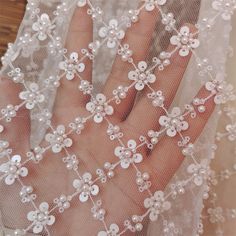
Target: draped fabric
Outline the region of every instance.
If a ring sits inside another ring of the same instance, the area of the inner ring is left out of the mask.
[[[236,212],[235,199],[236,148],[235,69],[235,18],[236,0],[230,0],[75,0],[28,0],[26,11],[15,42],[10,44],[2,60],[0,92],[0,235],[94,235],[103,236],[136,235],[150,236],[201,235],[233,236],[236,232],[235,225]]]

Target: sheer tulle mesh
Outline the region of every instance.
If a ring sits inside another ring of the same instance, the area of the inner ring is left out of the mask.
[[[235,93],[232,86],[226,82],[225,63],[230,52],[229,43],[231,21],[236,5],[235,0],[148,0],[144,1],[112,0],[64,0],[58,1],[28,0],[27,9],[16,40],[9,48],[2,60],[0,102],[0,194],[1,226],[3,235],[96,235],[100,236],[135,235],[162,235],[166,236],[189,235],[233,235],[231,222],[236,216],[233,203],[226,200],[231,193],[230,189],[236,169],[233,160],[236,136],[234,107]],[[229,179],[231,185],[223,185],[227,196],[221,196],[222,183]]]

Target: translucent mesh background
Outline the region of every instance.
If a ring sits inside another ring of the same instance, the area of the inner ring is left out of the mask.
[[[210,37],[205,31],[199,33],[198,38],[202,43],[191,59],[181,81],[177,95],[173,97],[173,105],[184,106],[184,104],[191,101],[202,85],[202,81],[206,81],[208,75],[200,76],[197,57],[208,58],[215,71],[224,73],[228,46],[230,22],[224,22],[219,17],[211,31]],[[164,231],[163,220],[151,223],[146,219],[143,231],[136,234],[141,236],[150,235],[166,235],[170,236],[181,235],[198,235],[201,213],[203,206],[203,200],[202,196],[205,190],[205,185],[198,187],[191,185],[186,188],[186,193],[173,200],[172,209],[162,214],[161,218],[174,222],[176,231],[172,234]],[[28,168],[31,174],[23,180],[25,185],[33,185],[37,196],[35,202],[38,206],[43,200],[51,204],[53,199],[63,193],[72,192],[74,188],[71,184],[72,174],[66,170],[61,160],[64,154],[53,155],[48,150],[43,160],[37,164],[29,163]],[[108,226],[118,218],[125,219],[134,212],[128,212],[124,209],[139,208],[139,213],[143,211],[143,194],[137,191],[135,172],[129,171],[121,174],[101,188],[101,200],[104,196],[107,200],[103,206],[107,209],[107,220]],[[41,85],[49,76],[58,74],[58,64],[62,59],[61,55],[48,54],[47,48],[42,45],[38,45],[32,61],[32,56],[22,56],[18,49],[20,40],[23,34],[30,32],[33,20],[27,11],[26,13],[16,41],[12,46],[16,54],[14,64],[21,68],[27,81],[35,81]],[[28,150],[40,144],[46,132],[46,124],[32,120],[33,116],[37,114],[39,110],[35,109],[31,113],[31,120],[28,116],[29,112],[24,110],[17,115],[13,122],[7,125],[5,129],[14,130],[10,134],[1,134],[0,139],[15,140],[12,153],[20,153],[23,157]],[[77,146],[71,149],[81,158],[80,169],[82,173],[88,171],[93,173],[104,164],[102,158],[107,156],[112,161],[113,150],[118,143],[111,143],[106,147],[102,147],[96,152],[87,143],[93,143],[108,139],[105,126],[101,125],[97,128],[92,128],[94,136],[84,135],[80,137],[72,136]],[[52,235],[71,235],[76,230],[78,236],[90,235],[91,230],[101,224],[93,219],[91,215],[86,213],[81,219],[81,213],[88,211],[87,203],[83,204],[77,199],[71,203],[71,207],[62,214],[56,214],[56,222],[49,230]],[[20,185],[17,183],[9,187],[0,182],[0,207],[3,225],[9,229],[24,228],[28,223],[25,216],[33,207],[25,204],[23,208],[19,197]],[[163,13],[173,12],[176,20],[176,28],[180,29],[183,25],[205,24],[202,19],[212,17],[215,13],[211,7],[211,0],[179,0],[177,1],[168,1],[163,7]],[[156,23],[153,31],[146,33],[134,31],[134,36],[143,34],[143,38],[137,37],[136,47],[148,47],[145,57],[135,59],[135,65],[139,60],[147,61],[151,66],[153,57],[158,57],[163,50],[170,50],[169,41],[175,32],[167,32],[160,20],[160,15],[155,14]],[[152,178],[156,186],[166,187],[166,192],[178,181],[187,178],[186,168],[193,160],[187,159],[177,164],[170,161],[170,154],[162,153],[157,172]],[[112,68],[116,53],[114,49],[109,49],[103,45],[95,57],[93,65],[93,81],[96,92],[101,92]],[[135,0],[93,0],[93,4],[100,7],[104,13],[104,22],[108,22],[112,18],[120,19],[130,9],[136,9],[140,3]],[[217,108],[215,113],[210,119],[196,145],[200,150],[197,155],[199,161],[204,158],[211,159],[213,151],[211,146],[214,142],[218,118]],[[73,3],[71,8],[65,13],[61,13],[61,21],[56,21],[56,32],[62,39],[62,43],[65,44],[67,33],[76,5],[76,1],[68,0],[68,4]],[[56,7],[61,1],[40,1],[39,7],[41,12],[46,12],[52,19]],[[53,112],[57,91],[55,90],[45,91],[46,100],[41,106]],[[15,100],[12,94],[0,95],[0,108],[9,103],[19,103],[19,99]],[[7,89],[9,85],[6,78],[10,68],[6,64],[2,69],[2,77],[1,86]],[[93,31],[93,40],[99,40],[98,31],[102,26],[101,22],[95,21]],[[165,80],[171,90],[172,81],[178,71],[170,70]],[[120,68],[120,72],[133,70],[131,64],[123,63]],[[138,93],[133,107],[142,99],[144,93]],[[157,117],[149,116],[149,111],[139,116],[146,116],[148,120],[157,120]],[[22,143],[29,133],[31,137],[26,146],[22,148]],[[63,121],[70,115],[70,106],[67,113],[60,114]],[[215,235],[215,231],[210,228],[204,235]],[[143,133],[139,129],[133,138],[138,139]],[[113,204],[117,205],[115,213],[108,210]],[[169,148],[175,156],[176,147],[171,144]],[[131,132],[128,130],[123,139],[128,140]],[[22,87],[15,84],[15,92],[21,91]],[[53,118],[53,127],[57,125],[59,121]],[[84,224],[91,225],[91,229],[82,228]],[[140,170],[145,171],[146,166],[140,164]],[[181,67],[182,60],[174,62]],[[49,235],[45,231],[40,235]],[[142,44],[147,39],[147,45]],[[30,46],[35,47],[36,42]],[[78,90],[77,85],[73,90]],[[127,30],[132,30],[133,26]],[[117,78],[121,74],[117,73]]]

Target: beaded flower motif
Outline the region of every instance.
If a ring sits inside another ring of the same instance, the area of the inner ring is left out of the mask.
[[[36,211],[31,211],[27,214],[27,218],[28,220],[33,222],[33,233],[37,234],[38,233],[42,232],[44,228],[44,226],[49,225],[53,225],[55,221],[55,216],[49,214],[48,209],[49,211],[49,206],[47,202],[43,202],[39,205],[39,209],[35,210]]]
[[[147,68],[148,67],[146,62],[144,61],[142,61],[138,63],[138,68],[134,71],[130,71],[128,75],[128,78],[136,82],[135,85],[135,89],[139,91],[143,90],[145,86],[146,85],[150,83],[154,83],[156,80],[156,76],[150,72]]]
[[[121,167],[125,169],[129,168],[130,164],[133,163],[141,163],[143,159],[143,157],[140,153],[136,153],[137,142],[136,144],[135,140],[129,140],[127,144],[127,147],[119,146],[115,148],[114,154],[120,159],[120,163]]]

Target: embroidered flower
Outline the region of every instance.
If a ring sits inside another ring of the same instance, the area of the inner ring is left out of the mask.
[[[228,124],[226,127],[226,131],[228,131],[228,133],[227,133],[229,141],[235,141],[236,139],[236,123],[234,124]]]
[[[164,225],[163,231],[164,235],[162,236],[172,236],[179,235],[183,232],[178,228],[177,229],[177,225],[173,224],[175,223],[171,221],[172,222],[169,222],[165,220],[163,222],[163,227]]]
[[[225,219],[223,215],[223,209],[221,207],[217,207],[215,208],[208,208],[207,211],[210,217],[210,219],[209,219],[211,223],[222,223],[226,220]]]
[[[130,165],[132,163],[141,163],[143,159],[143,157],[140,153],[136,153],[137,144],[136,144],[135,140],[129,140],[127,144],[127,147],[119,146],[115,148],[114,152],[115,156],[117,156],[120,160],[120,164],[122,168],[127,169]]]
[[[232,14],[233,16],[234,11],[236,8],[236,1],[234,0],[214,0],[212,3],[212,5],[213,9],[214,9],[220,12],[223,19],[226,20],[231,20]]]
[[[9,77],[12,78],[13,82],[18,83],[22,83],[24,80],[24,73],[22,73],[20,68],[15,68],[11,70],[8,74]]]
[[[176,20],[175,21],[173,13],[169,13],[167,14],[163,14],[162,18],[162,22],[165,26],[165,30],[168,31],[172,31],[175,26]]]
[[[33,194],[33,190],[32,186],[23,186],[21,190],[19,195],[20,195],[22,203],[27,203],[31,201],[36,199],[36,194]]]
[[[38,18],[37,22],[36,22],[32,25],[32,29],[37,32],[38,39],[41,41],[42,41],[46,40],[49,35],[50,35],[52,30],[56,27],[51,21],[48,15],[44,13]]]
[[[224,104],[228,101],[232,101],[236,99],[236,95],[234,93],[233,89],[234,89],[233,85],[232,85],[228,83],[224,80],[224,76],[220,74],[217,74],[216,78],[214,80],[206,82],[205,87],[207,90],[215,94],[214,101],[217,104]]]
[[[26,58],[30,57],[30,55],[31,55],[40,48],[39,46],[39,42],[36,37],[31,37],[31,34],[27,33],[25,33],[25,34],[20,37],[19,36],[19,41],[17,45],[18,48],[21,49],[21,55]]]
[[[92,214],[93,212],[93,217],[97,220],[103,221],[106,213],[105,209],[102,208],[102,202],[103,201],[99,200],[97,201],[96,201],[91,209]]]
[[[0,165],[0,172],[4,173],[5,179],[5,183],[8,185],[12,185],[18,177],[24,177],[28,175],[28,170],[27,168],[22,166],[21,163],[21,156],[19,155],[15,155],[6,163],[4,163]]]
[[[132,59],[133,51],[130,49],[128,44],[125,44],[119,48],[118,51],[118,55],[120,55],[122,60],[125,61],[131,62],[133,61]]]
[[[126,25],[127,27],[131,27],[132,22],[133,23],[136,23],[139,19],[139,11],[131,9],[130,9],[127,14],[127,20]]]
[[[112,48],[116,47],[117,44],[119,40],[123,39],[125,35],[125,32],[121,29],[119,28],[118,21],[116,19],[112,19],[109,21],[109,25],[105,26],[100,28],[99,33],[98,33],[101,38],[106,38],[107,40],[107,46],[108,48]]]
[[[43,202],[39,205],[39,209],[38,209],[34,211],[30,211],[27,215],[27,219],[32,222],[33,222],[33,233],[37,234],[42,232],[44,228],[44,226],[51,225],[53,225],[55,221],[55,217],[53,215],[49,215],[49,206],[47,202]]]
[[[52,115],[51,111],[50,113],[48,109],[44,109],[38,113],[32,114],[32,120],[36,120],[38,122],[43,123],[47,125],[49,125],[51,122]]]
[[[44,86],[49,89],[52,89],[53,91],[60,86],[60,78],[61,80],[60,76],[50,76],[44,80]]]
[[[90,15],[93,20],[101,21],[102,20],[103,12],[100,7],[94,7],[96,8],[92,7],[94,8],[90,8],[87,10],[87,14]]]
[[[184,118],[181,114],[181,111],[179,107],[174,107],[170,113],[166,115],[161,116],[159,119],[159,123],[160,125],[165,127],[166,129],[166,134],[171,137],[172,137],[176,136],[177,132],[179,132],[187,130],[189,126],[187,122],[183,120],[185,119]]]
[[[193,175],[193,181],[197,186],[201,186],[203,184],[204,180],[208,180],[211,174],[211,170],[209,166],[209,161],[206,159],[202,159],[204,160],[201,160],[200,164],[194,163],[190,164],[187,169],[187,172]]]
[[[1,109],[1,113],[3,116],[6,122],[11,122],[12,118],[14,118],[16,115],[16,107],[10,104],[5,108]]]
[[[128,77],[130,80],[134,80],[136,82],[135,85],[136,90],[140,91],[144,89],[145,85],[149,84],[150,83],[154,83],[156,80],[156,76],[150,72],[147,68],[148,67],[146,62],[144,61],[142,61],[138,63],[138,67],[135,71],[131,71],[128,73]]]
[[[83,92],[83,94],[91,94],[93,89],[93,86],[89,81],[85,80],[81,80],[79,87],[79,90]]]
[[[163,95],[162,91],[158,90],[158,91],[150,93],[147,94],[147,97],[151,99],[152,99],[152,105],[155,107],[162,107],[164,105],[164,101],[165,99]]]
[[[31,82],[33,83],[30,83],[26,91],[20,92],[19,96],[20,98],[21,99],[26,101],[26,108],[28,109],[32,109],[34,108],[36,104],[41,103],[46,99],[39,89],[39,87],[37,83]]]
[[[76,170],[78,169],[79,161],[77,157],[75,156],[77,155],[70,155],[68,156],[63,158],[63,162],[65,163],[68,170]]]
[[[136,183],[138,186],[138,190],[141,192],[143,192],[151,187],[151,181],[149,181],[150,177],[149,173],[145,172],[144,173],[138,172],[137,171],[136,178]]]
[[[99,192],[99,187],[95,184],[94,184],[92,180],[92,176],[90,173],[86,172],[82,177],[81,179],[75,179],[73,182],[73,187],[80,193],[79,198],[81,202],[86,202],[89,198],[90,195],[96,196]]]
[[[86,104],[86,109],[93,114],[94,114],[94,116],[93,118],[96,123],[101,123],[106,115],[112,115],[114,111],[113,107],[106,102],[106,96],[103,94],[97,94],[96,97],[91,99],[91,101]]]
[[[71,53],[69,58],[66,58],[66,60],[59,63],[59,67],[60,69],[65,71],[67,80],[71,80],[74,79],[76,73],[80,73],[84,71],[85,69],[85,64],[79,61],[78,53],[74,52],[72,53]]]
[[[51,41],[48,43],[48,47],[47,48],[49,53],[53,55],[58,56],[62,55],[64,52],[62,43],[62,39],[59,37],[55,37],[53,41]]]
[[[81,134],[81,132],[84,128],[85,127],[84,123],[87,121],[81,117],[76,117],[73,123],[72,121],[69,125],[70,128],[73,128],[71,129],[77,133],[77,134]]]
[[[63,125],[59,125],[53,133],[50,133],[46,134],[45,139],[46,141],[50,143],[52,147],[52,151],[55,153],[59,153],[65,147],[71,147],[73,142],[72,143],[72,139],[68,138],[65,132],[65,127]]]
[[[153,196],[149,197],[151,198],[147,198],[144,200],[144,204],[145,208],[149,209],[150,213],[149,214],[149,219],[152,221],[156,221],[161,213],[170,209],[171,208],[171,204],[170,202],[165,200],[164,193],[161,191],[156,191]]]
[[[108,230],[109,231],[100,231],[97,236],[116,236],[120,235],[119,233],[119,229],[118,225],[113,223],[114,224],[111,224]]]
[[[154,7],[158,7],[158,5],[163,5],[165,4],[167,0],[145,0],[145,9],[148,11],[152,11],[156,8]]]
[[[56,204],[59,209],[59,212],[62,213],[67,209],[70,207],[71,196],[67,196],[63,194],[58,198],[55,198],[53,202]]]
[[[118,139],[123,137],[123,133],[121,131],[120,127],[117,125],[115,125],[109,124],[107,131],[108,136],[109,134],[110,140],[113,140]]]
[[[189,27],[187,26],[183,26],[180,30],[178,34],[179,35],[176,35],[172,36],[170,40],[171,44],[177,46],[179,49],[180,47],[179,54],[179,55],[184,57],[185,56],[189,55],[189,52],[194,49],[198,48],[200,44],[200,42],[199,40],[194,38],[194,36],[190,31]]]

